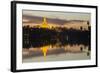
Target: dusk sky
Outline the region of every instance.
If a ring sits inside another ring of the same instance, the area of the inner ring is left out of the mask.
[[[32,16],[46,17],[49,18],[54,18],[68,20],[86,20],[87,21],[88,20],[89,21],[91,17],[90,18],[91,14],[89,13],[83,13],[69,12],[61,12],[47,11],[37,11],[27,10],[23,10],[23,15]]]

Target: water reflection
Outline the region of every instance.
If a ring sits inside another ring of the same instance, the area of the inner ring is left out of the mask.
[[[50,29],[46,28],[38,28],[36,27],[32,28],[27,26],[28,27],[23,27],[23,44],[22,57],[23,62],[35,62],[40,61],[38,62],[44,61],[55,61],[72,60],[81,60],[90,59],[91,55],[91,49],[90,45],[91,39],[90,41],[91,37],[90,36],[91,32],[90,34],[90,29],[88,30],[77,30],[73,29],[61,28],[60,27],[55,29],[55,28]],[[45,56],[45,60],[44,59]]]
[[[50,47],[48,46],[44,46],[42,48],[41,46],[42,53],[43,51],[44,58],[46,56],[48,48]]]
[[[70,53],[71,55],[71,53],[75,54],[80,53],[86,53],[87,56],[90,56],[90,53],[89,46],[81,45],[83,44],[77,45],[78,44],[74,45],[69,45],[61,46],[57,45],[53,46],[55,45],[50,45],[41,47],[35,48],[24,49],[23,52],[23,58],[25,59],[33,57],[39,57],[43,56],[46,57],[47,55],[47,57],[51,55],[57,55]]]

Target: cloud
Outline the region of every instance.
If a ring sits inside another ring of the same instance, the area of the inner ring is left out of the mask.
[[[28,10],[24,10],[23,13],[23,15],[34,16],[45,17],[50,18],[54,18],[68,20],[90,20],[91,16],[90,18],[91,14],[89,13],[83,13],[69,12],[62,12],[48,11],[36,11]]]

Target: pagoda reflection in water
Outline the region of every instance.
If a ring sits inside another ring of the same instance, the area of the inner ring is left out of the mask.
[[[26,59],[32,57],[38,57],[42,56],[47,57],[51,55],[63,54],[68,53],[75,53],[73,54],[82,53],[86,53],[86,56],[90,56],[90,50],[91,52],[90,43],[90,30],[84,30],[86,31],[78,30],[70,29],[62,28],[58,27],[60,28],[51,28],[48,23],[47,20],[47,19],[48,18],[44,17],[41,25],[38,26],[40,27],[23,27],[23,59]],[[83,38],[84,36],[84,40]]]

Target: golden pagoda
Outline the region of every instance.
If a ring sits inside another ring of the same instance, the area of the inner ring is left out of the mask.
[[[49,28],[49,25],[48,25],[46,17],[43,18],[43,24],[42,22],[41,28]]]

